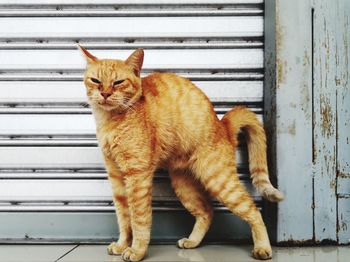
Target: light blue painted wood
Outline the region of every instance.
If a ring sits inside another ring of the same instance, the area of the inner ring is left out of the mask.
[[[279,187],[286,195],[286,200],[279,205],[277,211],[277,242],[299,243],[305,241],[313,241],[317,243],[327,240],[342,243],[348,243],[350,238],[348,228],[350,185],[350,152],[349,137],[350,133],[349,50],[349,26],[350,2],[346,0],[274,1],[267,0],[265,6],[266,52],[265,56],[266,68],[265,104],[269,105],[265,113],[268,132],[272,137],[270,143],[271,156],[274,161],[271,169],[277,178]]]
[[[350,196],[350,175],[349,171],[345,172],[344,173],[344,169],[339,169],[337,179],[337,196],[340,197],[345,197]],[[342,152],[343,149],[341,149],[342,147],[340,144],[338,147],[338,152]],[[343,160],[338,158],[338,165],[341,166],[343,162],[340,161]],[[340,171],[340,170],[342,170],[342,172]]]
[[[338,235],[339,243],[343,244],[347,244],[350,243],[350,200],[349,196],[345,197],[342,197],[338,199],[338,216],[339,220],[338,231]]]
[[[337,16],[335,1],[325,0],[317,0],[314,4],[314,32],[313,36],[314,48],[314,127],[313,133],[314,137],[314,194],[315,210],[314,208],[315,238],[316,242],[325,240],[336,241],[337,216],[336,177],[336,111],[336,76],[336,35],[337,29],[334,21]]]
[[[272,177],[277,176],[279,189],[285,194],[285,200],[278,205],[277,214],[277,230],[276,234],[278,242],[295,241],[306,241],[312,239],[313,235],[312,186],[312,174],[311,170],[312,160],[312,106],[311,43],[311,5],[309,1],[301,0],[292,1],[288,0],[266,0],[265,5],[265,51],[266,80],[265,84],[265,103],[266,107],[265,116],[266,125],[269,141],[269,149]]]
[[[350,56],[350,51],[349,47],[350,39],[350,30],[349,26],[350,20],[350,1],[346,0],[339,0],[339,4],[337,6],[337,51],[336,55],[337,73],[336,81],[337,89],[337,170],[338,168],[337,185],[338,203],[338,242],[344,244],[350,243],[350,161],[350,81],[350,66],[349,62]]]

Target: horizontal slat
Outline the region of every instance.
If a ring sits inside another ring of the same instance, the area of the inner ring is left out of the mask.
[[[105,171],[101,172],[74,172],[70,170],[43,170],[35,171],[31,170],[13,169],[11,170],[1,170],[0,175],[0,179],[16,179],[14,180],[21,179],[103,179],[108,177]],[[244,174],[240,174],[241,178]]]
[[[28,170],[20,169],[10,169],[6,170],[2,169],[0,173],[0,179],[11,179],[15,180],[20,179],[78,179],[107,179],[107,172],[102,168],[98,170],[75,170],[63,169],[59,170],[51,169],[26,169]],[[155,173],[155,179],[169,179],[169,173],[165,170],[157,170]],[[241,180],[249,180],[249,173],[248,169],[240,168],[238,170],[238,175]]]
[[[144,68],[174,69],[179,68],[183,69],[190,68],[208,68],[221,69],[234,68],[238,69],[263,68],[263,53],[262,49],[219,49],[199,50],[201,49],[189,50],[186,49],[180,50],[147,50],[145,53]],[[43,68],[47,69],[51,68],[60,69],[80,69],[84,68],[86,63],[79,50],[0,50],[0,70],[9,70],[19,68],[39,69]],[[107,50],[109,51],[96,50],[93,54],[100,58],[111,58],[126,59],[132,52],[132,50]]]
[[[14,146],[18,147],[39,146],[44,146],[42,147],[51,146],[58,146],[62,147],[69,146],[75,146],[88,147],[97,146],[97,140],[87,139],[69,139],[69,137],[66,137],[66,139],[51,139],[47,138],[39,139],[35,138],[25,139],[0,139],[0,146]]]
[[[126,16],[126,17],[175,16],[238,16],[242,15],[246,16],[253,15],[257,16],[263,14],[263,6],[259,4],[239,3],[235,3],[233,2],[225,4],[212,2],[210,3],[197,3],[173,4],[159,3],[155,4],[149,3],[145,5],[136,4],[130,1],[129,3],[125,3],[103,4],[98,5],[84,4],[75,5],[69,4],[52,4],[44,2],[40,6],[36,5],[4,5],[0,3],[0,17],[68,17],[72,16],[77,17],[121,17]]]
[[[154,71],[166,71],[176,73],[193,81],[242,81],[263,80],[264,77],[262,69],[249,69],[245,70],[229,69],[202,69],[198,68],[194,69],[164,69],[152,68],[154,69],[143,70],[142,77]],[[33,70],[29,68],[23,69],[4,69],[0,70],[0,81],[77,81],[81,82],[83,78],[82,79],[83,70],[55,69],[41,69]]]
[[[226,39],[214,38],[209,38],[205,39],[201,38],[197,38],[183,39],[185,38],[171,39],[167,38],[163,39],[153,39],[153,41],[146,41],[143,39],[131,38],[119,39],[89,38],[82,38],[78,41],[84,43],[84,46],[90,50],[97,49],[119,49],[117,50],[142,48],[146,50],[151,49],[221,49],[231,49],[238,48],[236,49],[251,48],[262,48],[263,44],[261,39],[251,38],[240,39],[230,38]],[[24,38],[17,39],[11,38],[11,40],[0,38],[0,49],[14,49],[18,50],[23,49],[69,49],[76,50],[77,39],[65,38],[53,39],[51,38],[43,39],[39,41],[34,38]]]
[[[259,41],[245,41],[232,39],[231,41],[213,41],[207,40],[204,42],[198,42],[192,41],[184,42],[184,40],[178,40],[178,42],[137,42],[132,39],[133,43],[128,43],[129,39],[123,42],[112,42],[112,41],[100,43],[95,41],[87,44],[88,39],[82,40],[84,46],[90,50],[93,49],[119,49],[117,50],[142,48],[146,50],[149,49],[210,49],[231,49],[235,48],[239,49],[248,48],[263,48],[263,43]],[[43,40],[43,43],[32,42],[32,39],[21,41],[12,39],[12,42],[8,42],[6,39],[2,42],[0,38],[0,49],[14,49],[18,50],[23,49],[40,49],[38,50],[47,49],[76,49],[76,40],[65,40],[59,41]]]
[[[10,39],[14,37],[35,37],[39,39],[49,37],[87,37],[91,36],[96,37],[159,37],[163,36],[174,37],[184,37],[189,36],[194,37],[198,36],[215,37],[223,36],[228,37],[236,37],[259,36],[263,36],[263,18],[255,16],[226,17],[219,16],[215,17],[146,17],[142,19],[135,17],[53,17],[27,18],[22,17],[8,18],[0,18],[2,29],[0,33],[0,37]]]
[[[3,146],[10,147],[8,146],[15,147],[64,147],[68,146],[68,147],[72,146],[77,147],[93,147],[98,146],[98,142],[94,134],[88,135],[66,135],[68,134],[60,135],[39,135],[35,134],[29,135],[16,135],[11,134],[7,135],[0,135],[0,146],[5,147]],[[245,145],[245,138],[242,132],[238,136],[239,143],[242,145]]]
[[[5,136],[3,135],[15,137],[22,135],[95,135],[96,131],[94,119],[92,115],[72,115],[68,114],[64,115],[42,115],[38,114],[18,115],[12,115],[0,114],[0,123],[6,123],[6,125],[0,125],[0,135]],[[258,115],[261,122],[262,120],[262,115]]]
[[[60,180],[29,180],[6,180],[4,178],[0,184],[0,206],[2,202],[26,202],[30,205],[39,202],[46,206],[53,205],[52,201],[72,202],[72,205],[88,205],[98,201],[112,201],[112,197],[111,184],[107,179],[103,180]],[[153,187],[153,201],[176,201],[177,199],[168,179],[155,180]],[[246,181],[241,181],[247,189],[254,197],[258,197],[257,193],[250,183]],[[58,205],[62,205],[64,203],[57,203]],[[104,203],[100,203],[100,205],[107,205]]]
[[[0,134],[22,135],[29,134],[71,134],[69,135],[78,134],[88,134],[92,135],[96,133],[95,129],[95,123],[92,115],[16,115],[15,117],[10,115],[0,115],[0,123],[8,123],[5,125],[0,125]]]
[[[96,138],[95,134],[91,134],[79,135],[75,134],[71,135],[63,134],[65,135],[40,135],[36,134],[28,135],[16,135],[11,134],[7,135],[0,135],[0,146],[25,147],[63,147],[67,146],[84,147],[94,147],[98,146],[98,142]],[[238,140],[240,145],[245,145],[245,138],[242,132],[238,134]]]
[[[264,0],[214,0],[216,1],[210,0],[131,0],[133,1],[127,0],[117,0],[119,1],[111,0],[45,0],[45,4],[58,5],[94,5],[94,6],[110,4],[115,5],[125,4],[130,5],[130,4],[137,5],[162,5],[166,4],[177,5],[188,5],[196,4],[200,5],[207,4],[212,4],[214,3],[219,5],[226,4],[258,4],[263,3]],[[36,0],[2,0],[0,5],[9,5],[14,6],[18,5],[20,6],[24,5],[37,6],[43,5]]]
[[[80,205],[75,206],[73,205],[54,205],[50,206],[36,205],[35,204],[31,205],[24,205],[18,204],[20,205],[0,205],[0,212],[58,212],[111,212],[115,213],[115,209],[112,205],[104,206],[88,205],[84,206]],[[184,211],[184,207],[179,204],[175,206],[158,206],[156,205],[152,207],[153,211],[165,211],[169,212],[176,211]],[[214,207],[215,212],[221,211],[228,212],[227,208],[222,206]]]
[[[0,82],[0,103],[21,103],[25,102],[38,103],[50,102],[51,103],[64,103],[68,102],[75,103],[86,103],[87,99],[85,85],[81,82],[44,82],[15,82]],[[263,94],[263,85],[262,81],[196,81],[195,84],[206,93],[212,102],[224,101],[237,102],[261,102]]]
[[[59,107],[54,106],[50,107],[39,105],[34,107],[26,105],[16,106],[17,107],[9,106],[0,106],[0,114],[11,115],[18,115],[22,114],[23,115],[34,114],[53,115],[62,114],[62,115],[66,114],[71,115],[77,114],[78,115],[90,115],[91,113],[90,108],[80,107],[67,107],[57,106]],[[225,113],[231,109],[235,106],[241,104],[231,104],[233,105],[219,106],[214,108],[217,115],[220,120]],[[258,114],[262,114],[262,109],[260,105],[256,105],[258,106],[249,107],[251,111],[252,111]]]
[[[0,168],[4,169],[11,168],[88,168],[103,168],[104,164],[102,158],[102,153],[98,147],[70,147],[22,147],[20,150],[15,147],[0,147]],[[240,149],[238,149],[237,160],[238,165],[241,166],[247,163],[246,154]]]
[[[41,9],[33,10],[0,10],[0,17],[165,17],[169,16],[176,17],[184,17],[189,16],[193,17],[200,16],[256,16],[263,14],[263,10],[259,9],[241,9],[237,8],[233,9],[222,9],[212,8],[193,10],[129,10],[68,10],[63,8],[60,10],[49,10]]]
[[[85,202],[94,201],[112,201],[112,194],[110,182],[107,180],[34,180],[2,180],[0,187],[1,194],[0,199],[2,201],[14,201],[12,202],[20,201],[43,201],[43,205],[47,201],[51,201],[55,200],[60,201],[81,201]],[[154,185],[154,196],[157,201],[163,197],[175,197],[168,181],[158,181]]]

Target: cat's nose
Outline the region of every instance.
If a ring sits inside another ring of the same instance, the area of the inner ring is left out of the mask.
[[[103,99],[107,99],[111,94],[112,93],[106,92],[101,92],[101,95],[105,98]]]

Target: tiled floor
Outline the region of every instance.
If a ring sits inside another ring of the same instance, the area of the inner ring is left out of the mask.
[[[106,245],[0,245],[0,262],[51,262],[55,261],[64,262],[115,262],[122,261],[119,256],[109,256],[106,251]],[[250,246],[214,245],[206,245],[196,249],[188,250],[181,250],[171,245],[151,245],[148,256],[144,261],[165,262],[178,262],[189,261],[200,262],[204,261],[219,262],[244,262],[257,261],[250,257]],[[283,248],[281,247],[274,247],[274,256],[271,262],[350,262],[350,246],[335,247],[330,246],[328,247]]]

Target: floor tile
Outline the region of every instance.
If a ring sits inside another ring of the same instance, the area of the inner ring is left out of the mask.
[[[74,248],[77,245],[21,245],[13,244],[11,245],[0,245],[0,262],[51,262],[55,261],[62,256]]]
[[[350,261],[350,246],[321,246],[319,247],[307,247],[285,248],[275,248],[274,259],[271,261],[283,262],[320,262],[346,262]]]
[[[148,255],[144,261],[147,262],[166,262],[199,261],[216,261],[229,262],[233,261],[233,256],[243,258],[247,261],[255,261],[250,258],[250,248],[246,246],[230,246],[208,245],[194,249],[187,250],[179,249],[174,245],[151,245],[149,249]],[[60,262],[118,262],[123,260],[118,256],[111,256],[107,254],[106,245],[101,246],[99,245],[81,245],[61,259]]]
[[[227,245],[206,245],[196,249],[184,250],[179,249],[172,245],[150,245],[148,256],[144,261],[147,262],[181,262],[185,261],[202,262],[208,261],[213,262],[257,262],[251,256],[251,246]],[[350,255],[350,247],[331,247],[315,247],[297,248],[274,247],[274,256],[271,262],[324,262],[348,262]],[[58,262],[118,262],[122,261],[120,256],[111,256],[107,254],[106,245],[81,245],[65,256]]]

